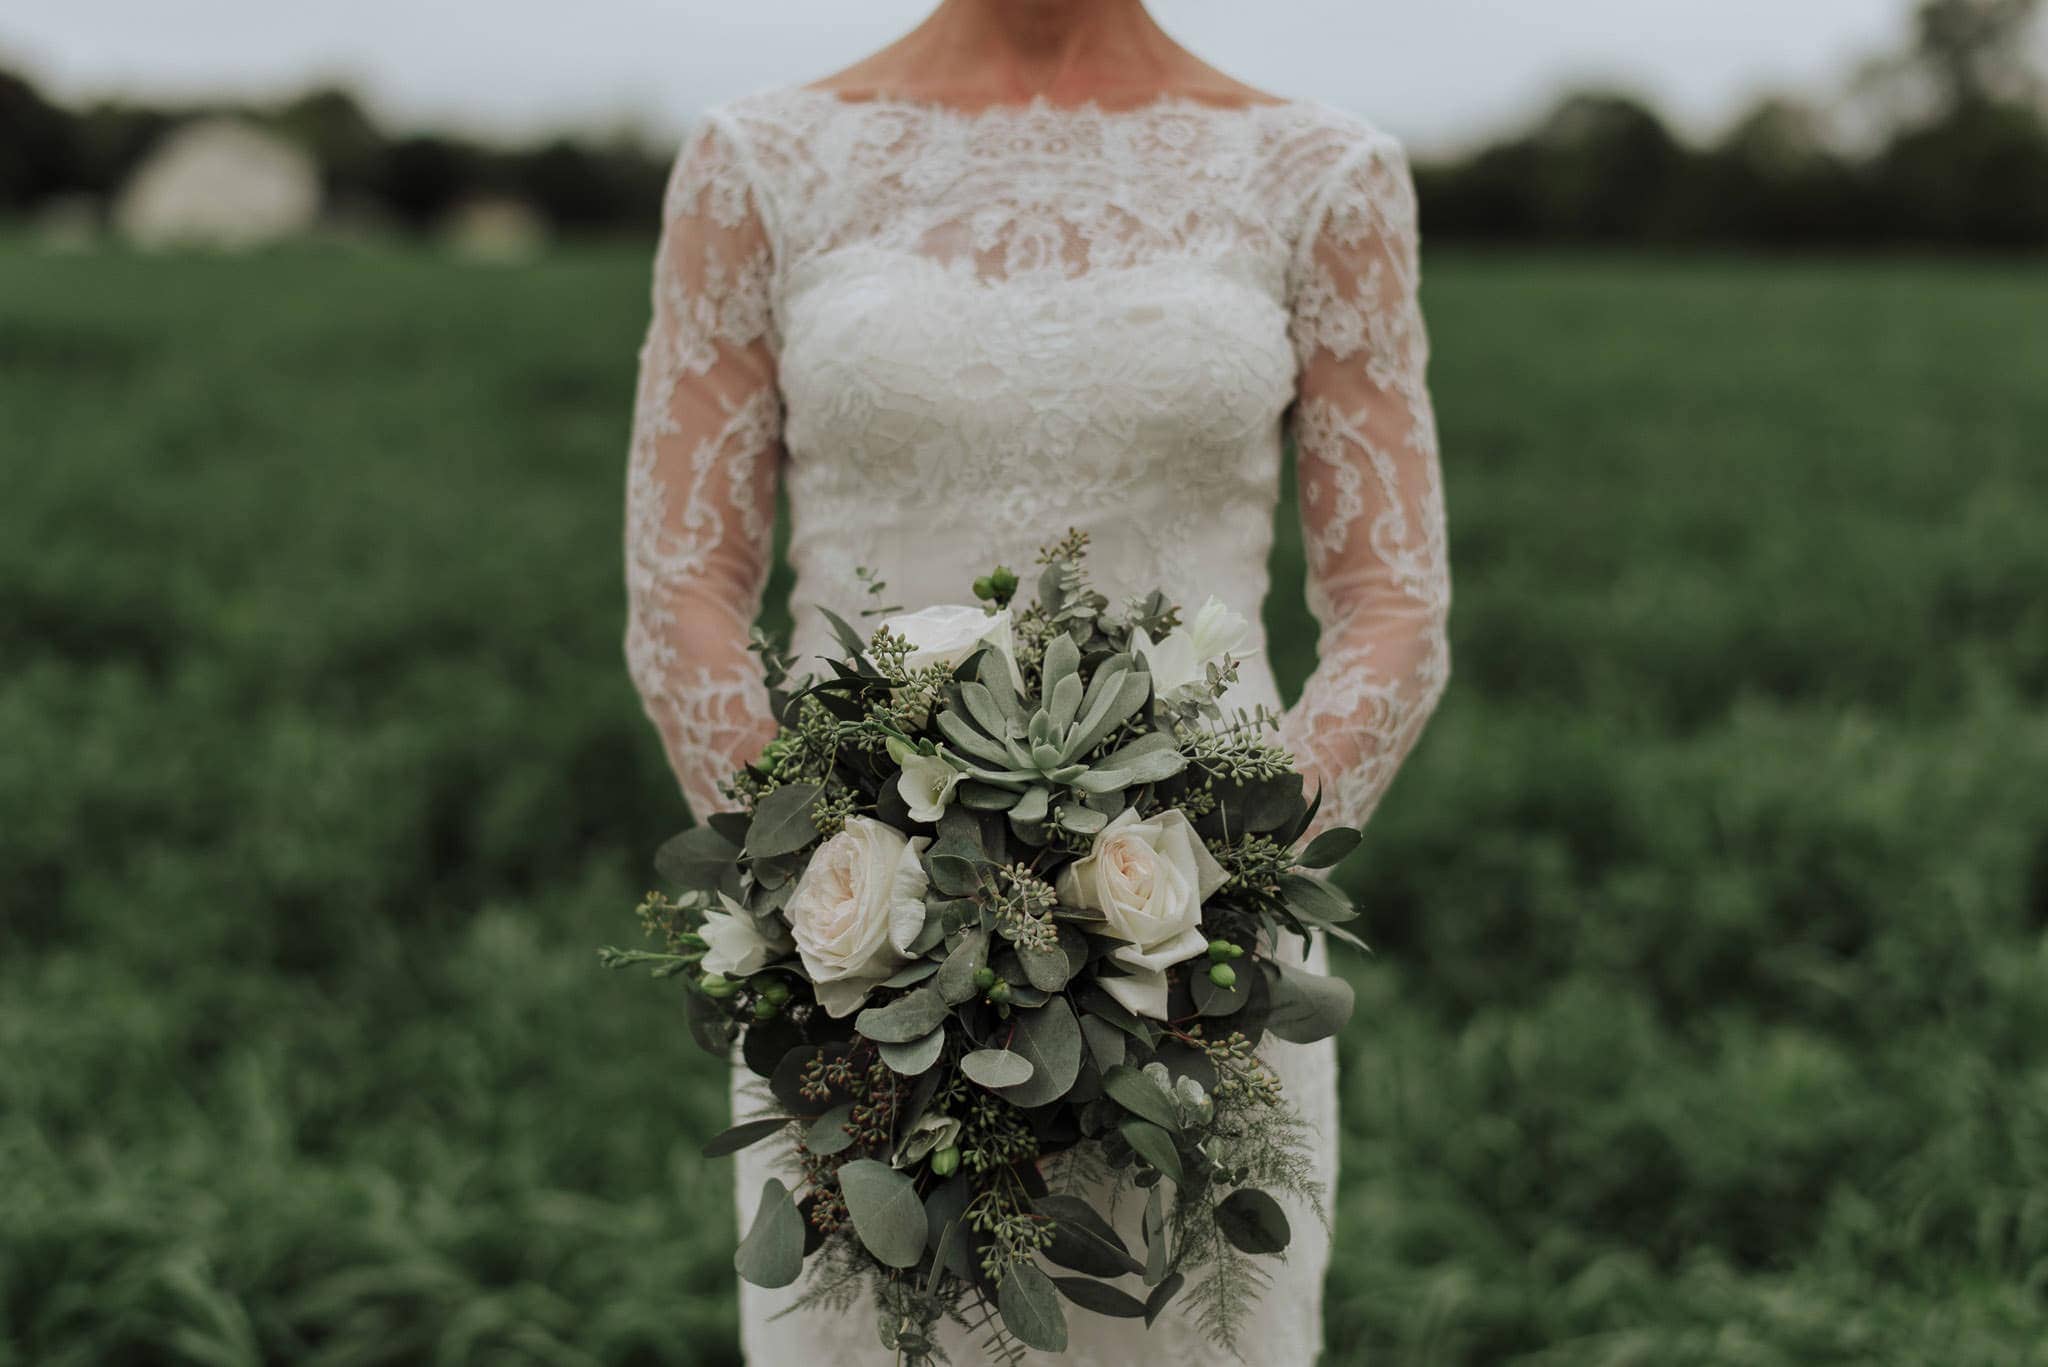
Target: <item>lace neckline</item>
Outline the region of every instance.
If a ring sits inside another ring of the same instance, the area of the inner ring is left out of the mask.
[[[1220,117],[1253,116],[1301,107],[1305,100],[1285,99],[1237,104],[1220,104],[1177,92],[1163,92],[1131,106],[1106,106],[1093,97],[1073,104],[1054,104],[1041,92],[1025,102],[998,102],[970,108],[927,99],[886,95],[850,99],[835,91],[807,85],[784,86],[786,93],[831,109],[866,110],[921,116],[954,123],[1013,121],[1047,121],[1066,117],[1095,123],[1162,115],[1182,115]]]

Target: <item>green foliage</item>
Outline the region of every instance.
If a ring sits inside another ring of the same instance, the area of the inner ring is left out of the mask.
[[[642,252],[566,256],[517,275],[465,271],[424,257],[275,255],[240,261],[0,256],[0,1211],[0,1361],[59,1365],[203,1359],[735,1364],[735,1200],[727,1167],[697,1149],[729,1122],[726,1069],[689,1049],[676,984],[603,978],[587,947],[613,935],[682,808],[619,660],[618,481],[646,280]],[[1437,259],[1428,286],[1458,588],[1451,694],[1337,882],[1359,894],[1374,956],[1334,952],[1359,1001],[1340,1039],[1343,1107],[1327,1358],[1357,1363],[2024,1363],[2048,1335],[2039,1291],[2048,927],[2048,565],[2047,282],[2034,270],[1895,265]],[[1282,509],[1268,622],[1285,689],[1312,659],[1295,526]],[[960,1147],[1028,1145],[992,1115]],[[1197,1296],[1164,1270],[1148,1295]]]

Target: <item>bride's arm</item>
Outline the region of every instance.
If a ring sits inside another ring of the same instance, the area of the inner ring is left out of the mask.
[[[665,745],[673,769],[697,820],[731,804],[719,783],[758,754],[775,730],[757,656],[746,649],[770,566],[776,489],[783,458],[780,403],[768,300],[772,255],[763,205],[747,176],[738,144],[713,118],[701,119],[677,158],[668,184],[654,273],[652,317],[640,355],[626,498],[625,551],[629,610],[625,646],[631,678]]]
[[[1451,664],[1445,626],[1451,597],[1436,430],[1425,375],[1429,344],[1418,300],[1418,237],[1415,191],[1400,145],[1376,131],[1348,150],[1317,194],[1291,272],[1291,331],[1300,367],[1298,396],[1288,415],[1296,446],[1299,514],[1307,560],[1307,602],[1321,628],[1317,663],[1299,699],[1283,718],[1280,736],[1324,798],[1309,835],[1333,824],[1364,825],[1446,687]]]

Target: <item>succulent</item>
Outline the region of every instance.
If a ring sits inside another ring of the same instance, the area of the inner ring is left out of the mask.
[[[952,746],[939,745],[939,753],[966,777],[959,796],[968,807],[1006,812],[1020,840],[1044,844],[1043,826],[1050,814],[1066,829],[1085,836],[1101,829],[1124,805],[1123,790],[1178,774],[1186,763],[1171,732],[1151,732],[1105,755],[1087,758],[1106,738],[1147,704],[1152,682],[1139,657],[1127,652],[1107,657],[1084,687],[1080,669],[1080,650],[1070,635],[1056,635],[1044,651],[1039,695],[1034,705],[1019,694],[994,652],[983,655],[977,678],[949,686],[946,706],[934,720]],[[1056,789],[1080,795],[1052,812]]]

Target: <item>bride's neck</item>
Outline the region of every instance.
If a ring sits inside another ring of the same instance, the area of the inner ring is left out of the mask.
[[[942,0],[934,11],[894,47],[902,68],[917,73],[918,85],[967,93],[971,98],[1009,100],[1042,95],[1054,100],[1087,98],[1122,88],[1152,88],[1171,80],[1183,67],[1184,51],[1158,26],[1140,0]]]

